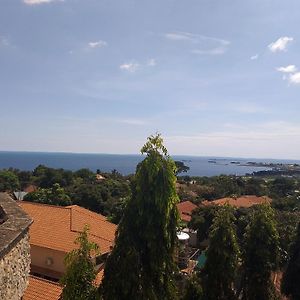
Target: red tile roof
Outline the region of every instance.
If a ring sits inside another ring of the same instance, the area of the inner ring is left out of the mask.
[[[189,222],[191,219],[192,212],[196,207],[197,209],[197,205],[196,205],[189,201],[185,201],[177,204],[177,207],[181,217],[182,221]]]
[[[212,201],[203,201],[202,204],[206,206],[209,205],[219,205],[217,206],[228,204],[235,207],[243,207],[247,208],[253,206],[253,205],[271,203],[272,199],[266,196],[259,197],[254,195],[245,195],[247,196],[242,196],[237,198],[233,198],[229,197],[219,199]]]
[[[65,207],[46,205],[23,201],[18,203],[22,208],[34,221],[30,228],[30,244],[60,251],[67,253],[74,249],[77,246],[73,243],[83,229],[85,224],[88,224],[90,228],[89,235],[90,240],[98,244],[101,253],[103,254],[109,252],[114,242],[115,233],[117,226],[108,221],[104,216],[90,211],[76,205]]]
[[[29,276],[29,284],[24,294],[22,299],[25,300],[57,300],[60,298],[62,291],[62,287],[57,283],[52,282],[38,277],[33,276]]]

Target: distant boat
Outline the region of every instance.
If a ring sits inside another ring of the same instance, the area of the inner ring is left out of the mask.
[[[229,163],[234,164],[240,164],[240,162],[238,161],[232,161]]]
[[[208,160],[208,163],[216,163],[216,160]]]

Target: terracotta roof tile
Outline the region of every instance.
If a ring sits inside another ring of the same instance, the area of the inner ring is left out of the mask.
[[[182,221],[189,222],[191,219],[192,212],[196,207],[197,209],[197,205],[196,205],[189,201],[184,201],[179,203],[178,202],[177,207],[181,217]]]
[[[98,287],[102,281],[104,273],[104,269],[102,269],[97,273],[96,278],[94,284],[94,285]]]
[[[33,276],[29,276],[29,284],[24,294],[22,299],[25,300],[57,300],[59,299],[62,292],[62,288],[59,284],[37,277]]]
[[[217,206],[228,204],[237,207],[243,207],[247,208],[258,204],[271,203],[272,199],[266,196],[259,197],[254,195],[245,195],[247,196],[242,196],[237,198],[233,198],[229,197],[219,199],[212,201],[203,201],[202,204],[206,206],[209,205],[219,205]]]
[[[103,216],[75,205],[66,207],[54,206],[34,203],[22,201],[18,203],[23,209],[34,221],[30,229],[30,244],[38,246],[53,249],[67,253],[74,249],[77,246],[73,243],[78,236],[78,232],[81,232],[85,224],[90,225],[90,239],[99,245],[102,254],[110,251],[114,241],[116,226],[110,222]]]

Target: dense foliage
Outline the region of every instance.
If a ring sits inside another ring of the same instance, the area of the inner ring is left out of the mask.
[[[203,298],[203,290],[201,285],[199,276],[197,274],[193,274],[187,281],[184,292],[183,299],[184,300],[201,300],[206,298]]]
[[[81,169],[74,172],[62,169],[55,169],[40,165],[32,171],[21,171],[16,169],[12,169],[0,171],[0,191],[14,191],[19,189],[23,189],[32,184],[36,189],[25,196],[25,200],[39,203],[66,206],[64,205],[76,204],[96,212],[101,213],[109,217],[113,222],[118,223],[121,218],[129,196],[131,192],[130,185],[131,176],[123,176],[115,170],[110,173],[102,173],[98,169],[96,174],[88,169]]]
[[[12,171],[8,170],[0,170],[0,192],[13,191],[17,190],[19,187],[19,180],[17,176]]]
[[[299,224],[297,229],[297,233],[296,238],[290,249],[290,258],[286,269],[283,275],[282,285],[281,288],[283,293],[288,296],[293,300],[300,299],[300,284],[299,286],[300,278],[300,224]]]
[[[119,225],[114,248],[106,263],[103,281],[101,289],[104,299],[121,299],[160,300],[176,298],[176,290],[173,277],[176,269],[174,262],[174,252],[177,238],[176,231],[178,216],[176,205],[178,200],[175,187],[176,180],[175,173],[175,164],[168,155],[160,135],[149,137],[141,152],[146,154],[146,158],[137,166],[132,195],[125,209],[124,215]]]
[[[245,243],[243,255],[243,267],[244,271],[243,290],[243,299],[248,300],[254,300],[259,299],[264,300],[277,299],[274,286],[271,277],[272,272],[274,272],[278,266],[279,244],[279,238],[274,217],[274,210],[268,205],[258,205],[251,215],[250,222],[246,229]]]
[[[79,234],[78,238],[76,239],[75,243],[79,245],[79,248],[73,250],[66,255],[65,259],[66,271],[64,275],[61,280],[61,283],[63,287],[62,298],[64,300],[95,300],[99,298],[96,287],[94,285],[94,281],[96,277],[95,265],[92,260],[92,254],[98,252],[98,246],[88,240],[88,227],[85,227],[83,232]]]
[[[202,277],[205,299],[210,300],[237,299],[233,286],[238,265],[239,250],[234,223],[234,215],[231,207],[225,206],[218,210],[214,219],[213,222],[210,233],[210,241],[209,246],[206,252],[207,260],[204,268],[202,272]]]
[[[25,195],[24,200],[27,201],[46,204],[65,206],[73,204],[72,203],[70,197],[66,194],[65,190],[57,183],[56,183],[50,188],[40,188],[35,191]]]

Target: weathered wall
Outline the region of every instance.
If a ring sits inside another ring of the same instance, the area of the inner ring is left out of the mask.
[[[5,193],[0,193],[0,205],[2,213],[3,221],[0,225],[0,300],[19,300],[23,295],[27,287],[30,269],[30,254],[29,231],[29,227],[32,223],[32,221],[28,215],[20,208],[18,204]]]
[[[30,254],[29,237],[27,232],[22,239],[3,257],[0,260],[0,299],[15,300],[19,300],[22,296],[28,284],[28,278],[30,270]]]

